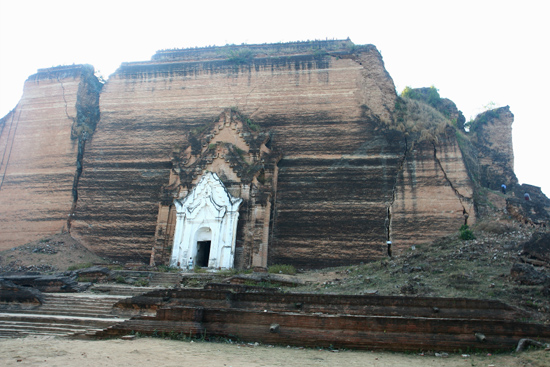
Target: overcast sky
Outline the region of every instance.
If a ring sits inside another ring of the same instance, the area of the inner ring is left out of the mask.
[[[248,43],[267,43],[350,37],[355,44],[374,44],[381,52],[387,69],[394,80],[398,93],[406,86],[417,87],[435,86],[443,97],[453,100],[468,119],[480,112],[491,102],[498,106],[509,105],[516,118],[513,127],[515,154],[515,169],[520,182],[542,186],[545,193],[550,196],[550,166],[547,146],[550,142],[550,113],[545,110],[550,84],[550,54],[548,47],[550,32],[547,1],[484,1],[368,1],[364,0],[316,1],[237,1],[162,1],[122,1],[0,0],[0,118],[15,107],[22,94],[24,81],[39,68],[70,64],[90,63],[107,78],[122,62],[149,60],[158,49]]]

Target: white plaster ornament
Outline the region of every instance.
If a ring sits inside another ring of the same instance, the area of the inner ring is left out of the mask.
[[[229,193],[217,175],[212,172],[208,172],[203,175],[198,183],[185,198],[175,200],[176,213],[177,217],[170,265],[181,268],[187,268],[190,262],[196,266],[214,268],[233,268],[234,260],[237,224],[239,213],[238,209],[243,199],[234,197]]]

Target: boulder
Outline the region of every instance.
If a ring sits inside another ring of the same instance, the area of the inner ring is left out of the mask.
[[[113,277],[113,273],[109,268],[100,266],[92,266],[92,267],[81,269],[74,271],[79,281],[99,282],[105,281]]]
[[[23,275],[14,275],[4,276],[3,279],[21,287],[34,288],[42,292],[79,292],[80,290],[78,283],[75,278],[63,275],[31,275],[25,274]]]
[[[32,309],[38,307],[42,304],[43,300],[41,292],[34,288],[19,286],[8,280],[0,279],[0,310]]]
[[[529,241],[524,244],[521,254],[525,261],[530,262],[536,262],[536,264],[545,266],[550,267],[550,233],[535,233]]]
[[[550,277],[543,272],[538,270],[531,264],[516,263],[512,266],[511,273],[511,277],[513,278],[521,284],[526,285],[537,285],[544,284],[550,281]]]

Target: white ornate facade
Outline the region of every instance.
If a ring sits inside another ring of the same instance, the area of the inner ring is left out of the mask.
[[[239,214],[238,210],[243,199],[234,197],[227,191],[224,185],[215,173],[207,172],[202,177],[198,183],[188,195],[183,200],[175,200],[176,214],[176,224],[170,265],[182,268],[186,268],[190,261],[195,265],[213,268],[233,268],[234,260],[237,225]]]

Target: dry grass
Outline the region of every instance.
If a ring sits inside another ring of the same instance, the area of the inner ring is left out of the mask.
[[[468,241],[459,241],[457,233],[430,244],[419,245],[391,259],[385,259],[367,264],[306,272],[299,275],[309,280],[309,285],[293,289],[294,292],[303,292],[345,294],[366,294],[376,291],[380,295],[399,295],[441,297],[478,298],[499,300],[528,311],[530,320],[550,323],[550,299],[542,293],[542,285],[521,285],[509,276],[513,264],[519,261],[518,255],[522,245],[531,235],[531,230],[514,226],[510,224],[499,224],[481,223],[474,231],[477,239]]]
[[[7,250],[0,251],[0,273],[5,272],[20,272],[37,271],[43,273],[49,273],[66,271],[70,268],[78,267],[82,264],[107,264],[109,262],[97,256],[88,250],[76,240],[71,237],[69,233],[64,233],[49,237]]]
[[[417,142],[430,141],[438,144],[439,138],[452,123],[442,114],[434,108],[423,102],[408,98],[401,98],[397,106],[395,113],[395,120],[393,128],[403,132],[412,137]]]

